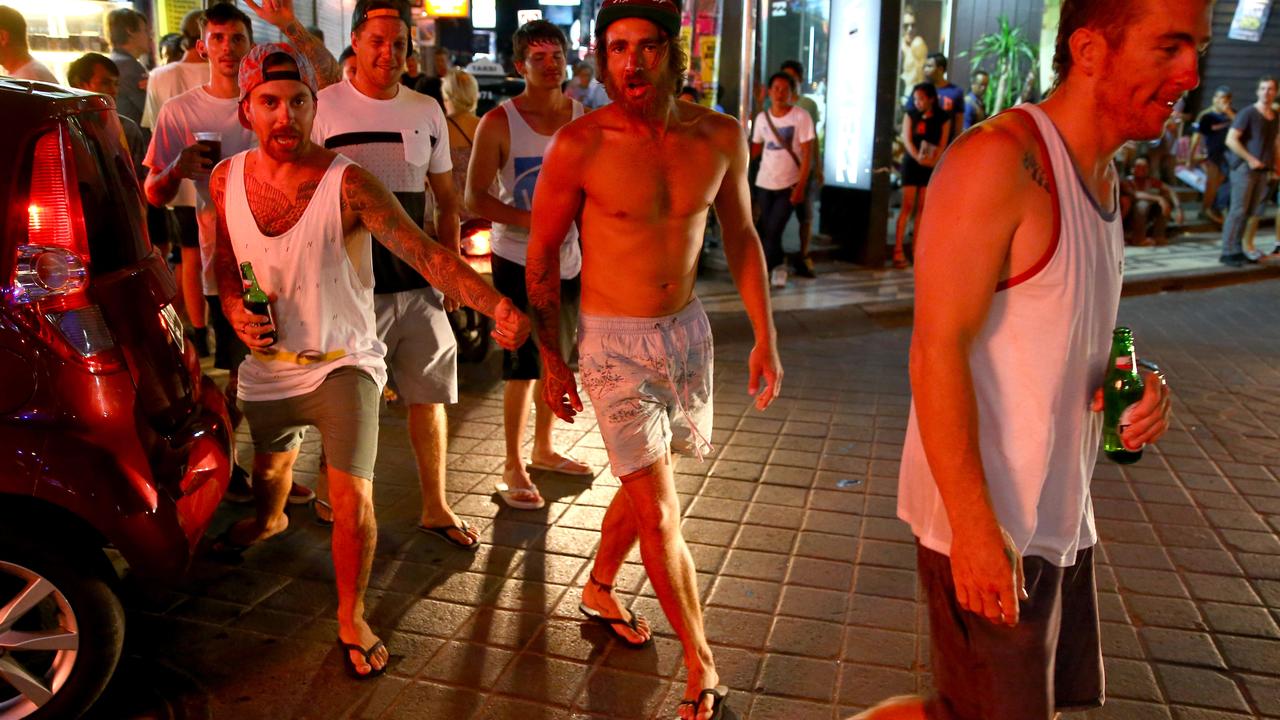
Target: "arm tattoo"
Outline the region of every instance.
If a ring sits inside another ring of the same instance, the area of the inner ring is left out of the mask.
[[[225,308],[228,303],[241,298],[243,290],[237,262],[226,224],[225,201],[226,173],[215,173],[210,179],[210,191],[216,211],[215,250],[215,275],[220,300]]]
[[[315,69],[319,86],[323,88],[335,83],[341,79],[341,69],[336,60],[320,40],[309,32],[296,20],[286,25],[283,31],[293,46],[311,62]]]
[[[526,281],[529,304],[534,320],[537,343],[543,352],[557,357],[561,356],[559,328],[560,304],[561,306],[559,271],[559,247],[545,253],[528,253],[526,259]]]
[[[273,236],[280,235],[294,226],[301,218],[319,185],[319,179],[313,178],[306,179],[299,184],[294,198],[290,199],[285,192],[254,176],[246,173],[246,192],[251,206],[257,209],[258,215],[262,217],[261,228],[266,235]]]
[[[1028,152],[1024,154],[1023,163],[1024,168],[1028,171],[1034,182],[1047,192],[1051,191],[1046,173],[1032,153]]]
[[[375,239],[423,275],[437,290],[492,318],[502,296],[463,260],[429,238],[408,216],[395,198],[367,170],[352,166],[344,174],[342,192],[344,209],[356,213]]]

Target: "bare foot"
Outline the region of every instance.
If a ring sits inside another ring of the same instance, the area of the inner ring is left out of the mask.
[[[606,586],[590,578],[584,587],[582,593],[582,602],[588,607],[607,618],[619,618],[629,623],[632,618],[632,613],[625,609],[617,598],[616,591],[610,586]],[[652,631],[646,619],[637,616],[636,621],[637,631],[633,631],[629,625],[613,625],[614,630],[629,641],[638,645],[647,642],[652,635]]]
[[[380,641],[363,619],[358,619],[349,625],[340,622],[339,638],[342,643],[353,644],[363,648],[371,648]],[[389,661],[389,652],[386,647],[382,646],[372,653],[367,662],[364,654],[353,650],[346,650],[358,674],[364,675],[384,669]]]
[[[464,523],[450,508],[446,507],[441,511],[428,511],[425,507],[420,519],[420,525],[429,528],[446,527],[453,526],[445,532],[459,544],[469,547],[479,542],[479,531],[468,524],[463,531]]]
[[[285,531],[288,527],[289,521],[287,514],[281,513],[275,518],[269,521],[264,529],[260,527],[256,518],[246,518],[235,523],[228,529],[226,537],[229,542],[235,545],[246,547],[259,543]]]
[[[536,486],[533,482],[531,477],[526,470],[522,461],[518,461],[514,466],[509,460],[504,464],[503,477],[503,481],[511,490],[531,490],[537,492]]]
[[[713,666],[709,663],[700,668],[689,670],[684,701],[696,701],[704,689],[716,688],[719,683],[719,677]],[[689,704],[683,704],[679,706],[678,711],[682,720],[707,720],[711,717],[714,710],[715,697],[711,694],[701,695],[701,701],[696,707]]]
[[[573,475],[586,475],[592,473],[592,468],[588,465],[570,457],[549,450],[541,453],[536,447],[531,456],[532,464],[548,468],[555,468],[556,472]]]

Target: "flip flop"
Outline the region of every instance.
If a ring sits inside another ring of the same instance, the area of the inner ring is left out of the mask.
[[[420,531],[438,538],[457,548],[471,552],[475,552],[481,544],[479,539],[475,538],[470,544],[464,544],[448,533],[448,531],[455,530],[464,535],[467,535],[467,531],[471,529],[469,525],[463,520],[460,525],[448,525],[431,527],[419,524],[416,528]]]
[[[243,560],[243,553],[251,548],[254,544],[244,545],[232,541],[230,535],[235,522],[211,541],[208,546],[208,556],[216,560],[224,562],[239,562]]]
[[[545,500],[540,494],[535,486],[528,488],[512,488],[504,482],[498,482],[495,489],[504,502],[511,508],[521,510],[539,510],[546,506]],[[520,500],[521,496],[527,497],[533,495],[537,500]]]
[[[332,506],[326,501],[316,499],[313,506],[314,520],[316,524],[326,527],[331,527],[334,523]],[[320,512],[321,508],[328,512],[330,517],[326,518],[321,517]]]
[[[381,648],[385,648],[384,643],[380,640],[366,650],[358,644],[346,643],[339,640],[338,643],[342,650],[342,657],[348,674],[359,681],[379,676],[385,673],[390,659],[380,668],[375,668],[371,656]],[[370,667],[370,671],[366,673],[360,673],[350,655],[351,650],[363,655],[365,661]]]
[[[595,471],[585,464],[571,457],[565,456],[555,465],[549,465],[533,462],[529,463],[526,467],[526,471],[544,471],[572,476],[585,477],[594,477]],[[584,470],[572,469],[576,465],[584,466]]]
[[[610,618],[603,615],[598,611],[585,605],[585,603],[579,603],[579,610],[591,621],[601,624],[622,644],[633,649],[642,649],[650,646],[653,642],[652,634],[643,643],[636,643],[623,635],[617,630],[615,626],[626,626],[636,633],[640,634],[638,623],[641,617],[636,613],[632,612],[630,621],[619,618]]]
[[[719,720],[722,716],[722,711],[726,706],[723,704],[730,690],[725,686],[721,685],[713,688],[708,688],[701,691],[696,699],[683,701],[677,704],[677,712],[680,707],[689,706],[693,708],[695,717],[701,706],[702,701],[708,694],[713,697],[712,714],[709,720]]]

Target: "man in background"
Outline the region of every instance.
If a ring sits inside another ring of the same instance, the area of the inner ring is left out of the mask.
[[[797,87],[792,104],[808,113],[812,120],[815,136],[809,174],[806,180],[807,187],[799,214],[799,252],[791,257],[791,265],[794,272],[798,277],[811,278],[816,277],[815,267],[810,255],[814,209],[814,203],[822,184],[822,170],[821,115],[817,102],[803,93],[805,85],[804,67],[798,60],[788,60],[783,62],[780,69],[794,79]]]
[[[119,73],[117,66],[106,56],[91,52],[81,56],[70,64],[67,71],[68,85],[75,88],[116,98],[118,89]],[[118,116],[134,163],[135,176],[141,181],[146,172],[143,162],[147,148],[142,129],[134,122],[125,116]],[[153,243],[161,239],[152,237]]]
[[[57,84],[58,80],[48,68],[31,56],[28,45],[26,20],[18,11],[7,6],[0,5],[0,65],[6,74],[15,78],[47,82]]]
[[[964,104],[964,122],[963,126],[966,130],[974,125],[983,121],[988,117],[986,108],[985,99],[990,80],[989,74],[984,70],[975,70],[971,75],[971,82],[970,91],[965,95]]]
[[[118,8],[108,13],[107,20],[108,37],[112,48],[109,58],[115,62],[120,73],[117,109],[120,115],[140,124],[144,110],[149,75],[146,69],[137,59],[151,52],[151,44],[147,20],[143,14],[129,8]]]
[[[184,17],[180,27],[184,52],[179,62],[166,64],[150,71],[142,117],[140,125],[145,128],[152,128],[161,107],[170,99],[209,81],[209,66],[207,60],[198,47],[201,35],[200,22],[204,14],[202,8],[188,12]]]

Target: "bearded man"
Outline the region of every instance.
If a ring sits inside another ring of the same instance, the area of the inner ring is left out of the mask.
[[[671,0],[604,0],[596,21],[596,61],[612,103],[561,128],[547,150],[534,197],[526,276],[530,304],[536,314],[547,404],[567,422],[583,407],[559,347],[560,249],[569,226],[578,221],[582,250],[579,364],[615,474],[623,481],[603,520],[601,544],[579,608],[590,618],[604,623],[627,646],[644,646],[652,635],[644,620],[624,609],[612,586],[621,564],[638,539],[644,565],[663,609],[682,645],[688,681],[678,711],[684,720],[720,718],[727,689],[722,686],[703,627],[693,562],[680,531],[680,511],[673,479],[671,449],[707,453],[712,432],[712,342],[709,323],[693,291],[708,207],[714,204],[723,227],[725,252],[756,337],[749,361],[749,391],[762,411],[778,393],[782,376],[766,281],[764,256],[749,213],[746,139],[733,119],[700,106],[674,100],[688,61],[679,47],[680,11]]]

